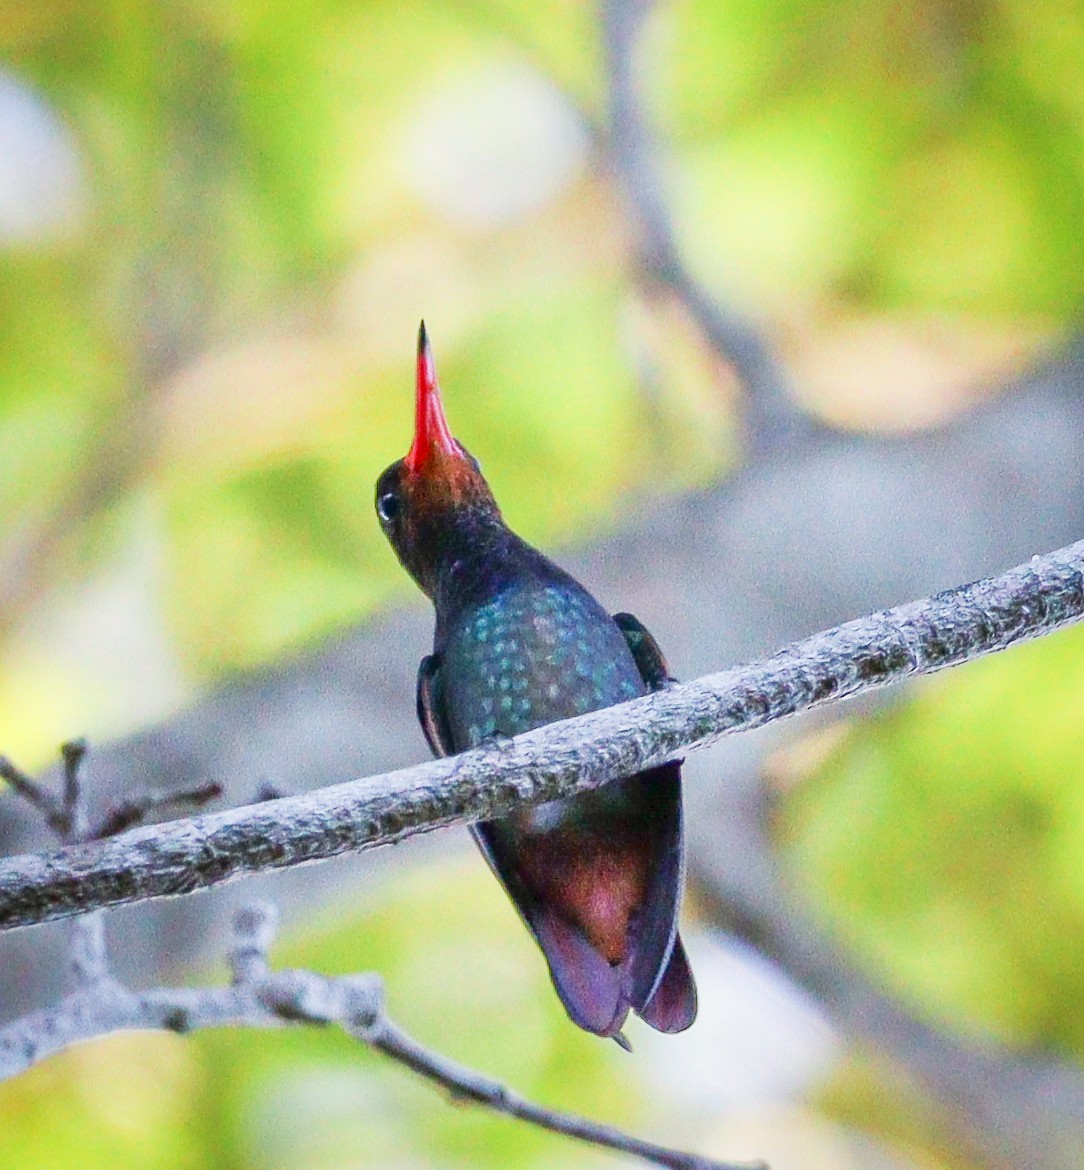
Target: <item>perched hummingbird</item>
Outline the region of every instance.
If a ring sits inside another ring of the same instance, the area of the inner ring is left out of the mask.
[[[670,674],[653,636],[630,614],[609,615],[581,585],[507,527],[477,461],[454,438],[445,419],[432,355],[423,322],[417,345],[415,436],[407,456],[387,468],[377,482],[375,500],[379,521],[401,563],[436,607],[434,650],[419,664],[417,713],[432,752],[440,757],[639,696],[667,685]],[[676,927],[685,870],[679,761],[606,784],[602,788],[471,827],[475,840],[544,953],[555,988],[571,1019],[583,1029],[625,1043],[621,1030],[630,1009],[659,1031],[676,1033],[690,1026],[696,1015],[696,986]]]

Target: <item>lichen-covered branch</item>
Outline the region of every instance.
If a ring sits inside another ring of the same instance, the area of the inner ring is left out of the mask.
[[[193,892],[246,874],[299,865],[392,842],[439,827],[503,815],[522,805],[565,797],[678,756],[735,732],[755,728],[822,704],[975,659],[1084,617],[1084,540],[1032,560],[1001,575],[861,618],[794,644],[767,659],[708,676],[648,697],[556,724],[455,757],[242,808],[185,819],[45,854],[16,857],[0,862],[0,929],[25,926],[110,906]]]

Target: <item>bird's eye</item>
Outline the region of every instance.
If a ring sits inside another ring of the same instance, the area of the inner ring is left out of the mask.
[[[401,501],[399,496],[396,492],[388,491],[378,497],[376,506],[379,517],[384,523],[393,523],[401,513]]]

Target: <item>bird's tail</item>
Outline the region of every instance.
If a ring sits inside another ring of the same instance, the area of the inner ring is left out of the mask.
[[[676,927],[683,883],[683,841],[679,763],[654,768],[595,792],[561,802],[559,822],[541,831],[528,818],[475,825],[475,838],[544,952],[556,990],[571,1018],[580,1027],[603,1036],[618,1036],[630,1009],[659,1031],[678,1032],[692,1025],[697,1009],[695,983]]]

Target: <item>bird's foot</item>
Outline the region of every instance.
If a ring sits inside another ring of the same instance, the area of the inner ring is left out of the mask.
[[[499,732],[494,732],[482,738],[477,745],[480,749],[487,751],[493,751],[502,754],[509,750],[513,741],[512,737]]]

